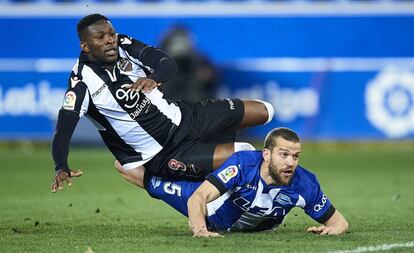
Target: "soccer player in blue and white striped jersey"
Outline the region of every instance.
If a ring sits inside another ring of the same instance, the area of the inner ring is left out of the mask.
[[[145,188],[152,197],[160,199],[167,203],[183,214],[189,217],[190,226],[194,236],[207,237],[221,236],[220,232],[247,231],[259,231],[273,229],[280,225],[291,209],[295,207],[301,207],[309,217],[324,225],[307,228],[307,231],[320,234],[338,235],[346,232],[348,228],[348,223],[339,211],[335,209],[329,198],[324,194],[316,177],[313,173],[298,165],[301,148],[299,138],[295,132],[286,128],[276,128],[269,132],[265,140],[265,148],[261,151],[243,151],[237,152],[228,159],[216,170],[209,175],[204,182],[195,182],[171,180],[153,176],[143,170],[133,175],[127,171],[118,163],[116,167],[126,179],[140,187]]]

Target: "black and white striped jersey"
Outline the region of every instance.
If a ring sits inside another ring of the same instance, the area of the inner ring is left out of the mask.
[[[64,125],[76,125],[79,117],[85,115],[92,121],[99,131],[106,145],[121,164],[134,167],[144,164],[152,158],[162,149],[175,133],[182,120],[183,115],[178,105],[164,99],[163,95],[157,88],[148,93],[136,92],[125,88],[125,85],[135,82],[138,78],[145,77],[153,78],[157,82],[165,82],[176,72],[176,66],[172,59],[158,49],[148,46],[141,42],[124,35],[118,35],[118,50],[119,56],[113,71],[106,70],[101,64],[89,60],[86,54],[82,52],[72,71],[64,101],[60,114],[76,113],[78,117],[66,117],[59,115],[53,146],[58,145],[69,145],[67,137],[59,137],[59,131],[73,132],[73,129],[66,130]],[[63,151],[53,151],[57,169],[62,167],[67,169],[67,155],[64,149]],[[157,67],[165,69],[157,72]],[[72,123],[67,121],[77,121]]]

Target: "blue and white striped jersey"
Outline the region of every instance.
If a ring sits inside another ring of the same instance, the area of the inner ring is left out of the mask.
[[[323,193],[315,175],[300,166],[297,167],[290,185],[286,186],[277,186],[269,185],[260,177],[260,167],[263,160],[261,151],[242,151],[235,154],[230,158],[217,170],[212,173],[207,179],[211,183],[216,186],[223,195],[212,202],[207,204],[208,212],[207,222],[209,226],[215,230],[221,231],[225,230],[230,231],[258,231],[273,228],[280,224],[293,207],[300,207],[304,209],[305,213],[316,221],[323,222],[330,218],[335,210],[328,199]]]
[[[221,231],[260,231],[274,228],[281,224],[286,216],[293,207],[299,207],[304,209],[305,213],[315,220],[322,223],[329,219],[335,211],[330,201],[323,193],[315,175],[300,166],[296,168],[291,184],[287,186],[277,186],[267,185],[260,175],[260,167],[263,160],[261,151],[241,151],[234,154],[219,168],[210,174],[207,178],[222,194],[219,198],[207,204],[207,213],[206,222],[210,230]],[[200,182],[176,181],[150,176],[146,178],[145,188],[151,196],[162,200],[183,214],[188,216],[187,201],[202,183]]]

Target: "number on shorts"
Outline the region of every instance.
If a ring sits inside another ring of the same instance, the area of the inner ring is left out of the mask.
[[[169,168],[173,169],[171,170],[180,171],[186,171],[186,166],[183,162],[175,160],[176,159],[170,159],[168,163]]]
[[[176,195],[180,197],[181,197],[181,186],[178,185],[174,183],[170,182],[165,182],[163,186],[163,190],[167,193],[171,195]]]

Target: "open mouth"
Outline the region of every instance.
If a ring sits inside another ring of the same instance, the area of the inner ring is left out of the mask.
[[[282,173],[282,175],[286,177],[290,177],[293,173],[293,170],[289,169],[288,170],[284,170]]]
[[[111,48],[106,50],[105,49],[105,54],[109,55],[110,56],[115,56],[117,53],[117,49],[115,48]]]

